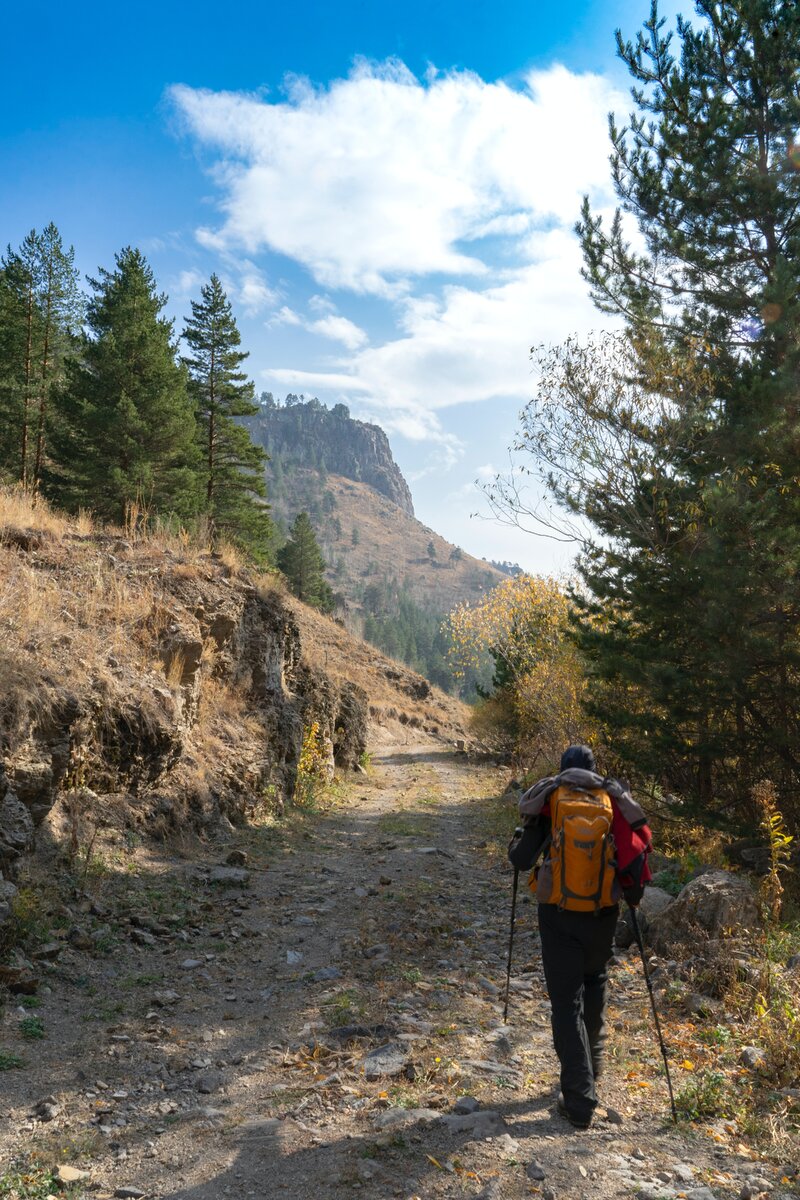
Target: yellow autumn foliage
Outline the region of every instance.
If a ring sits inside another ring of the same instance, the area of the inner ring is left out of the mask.
[[[503,581],[477,604],[460,604],[449,615],[450,659],[455,673],[463,675],[468,667],[476,666],[487,650],[502,662],[507,682],[475,712],[478,732],[499,735],[501,741],[512,742],[525,765],[557,759],[566,744],[591,737],[582,706],[586,683],[579,652],[568,635],[570,601],[554,579],[523,575]]]

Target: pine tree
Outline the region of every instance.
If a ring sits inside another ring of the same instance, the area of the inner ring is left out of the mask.
[[[198,511],[198,495],[195,424],[184,368],[177,362],[172,322],[161,315],[167,298],[157,292],[153,273],[140,251],[127,247],[116,256],[114,271],[101,269],[98,278],[90,281],[94,293],[88,304],[88,324],[91,335],[84,340],[79,362],[70,365],[53,436],[55,468],[50,488],[68,507],[86,506],[106,520],[123,521],[132,504],[144,512],[188,520]]]
[[[0,267],[0,476],[9,482],[20,482],[23,478],[22,462],[27,460],[27,448],[23,459],[23,430],[26,414],[26,400],[30,406],[30,396],[26,389],[26,314],[24,295],[19,286],[19,279],[13,263],[6,259]],[[30,316],[35,317],[35,309],[31,307]]]
[[[277,554],[277,565],[287,578],[291,590],[301,601],[329,612],[333,605],[332,592],[324,577],[325,563],[317,542],[308,514],[301,511],[293,522],[289,539]]]
[[[697,0],[698,22],[678,21],[678,56],[655,6],[636,42],[618,38],[618,51],[631,72],[636,110],[624,128],[611,121],[612,169],[621,207],[640,227],[642,249],[629,245],[620,213],[607,228],[586,202],[579,228],[588,278],[597,306],[622,318],[626,328],[616,374],[574,352],[563,357],[548,381],[573,403],[583,439],[572,462],[583,482],[555,486],[560,501],[591,519],[603,537],[587,547],[582,566],[592,619],[583,630],[583,643],[605,688],[599,696],[605,720],[620,731],[622,748],[644,767],[662,772],[666,761],[678,786],[704,803],[746,797],[750,776],[772,773],[795,790],[800,776],[800,612],[795,591],[800,562],[800,489],[796,467],[800,445],[796,392],[800,355],[800,173],[795,141],[800,123],[800,8],[783,0]],[[542,425],[542,406],[526,432],[545,462],[554,441]],[[613,460],[589,462],[592,433]]]
[[[3,329],[0,350],[8,404],[6,420],[16,427],[16,477],[27,490],[35,491],[39,487],[45,462],[46,441],[54,391],[63,381],[67,357],[73,352],[82,313],[82,304],[72,246],[66,250],[56,226],[51,222],[41,234],[32,229],[16,252],[9,247],[1,268],[3,279]],[[11,467],[10,444],[3,455],[4,464]]]
[[[190,392],[194,402],[204,487],[204,509],[213,542],[222,537],[243,545],[262,561],[267,559],[272,526],[265,500],[266,494],[264,471],[267,457],[262,448],[254,444],[248,432],[235,418],[257,414],[260,408],[254,399],[254,387],[240,367],[248,355],[239,349],[241,339],[230,304],[217,276],[213,274],[208,284],[202,288],[200,302],[191,301],[192,313],[181,336],[192,352],[183,359],[190,375]]]

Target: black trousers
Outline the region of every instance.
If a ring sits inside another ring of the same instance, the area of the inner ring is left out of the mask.
[[[619,913],[618,906],[601,909],[597,915],[560,910],[556,905],[539,903],[538,915],[544,973],[551,1004],[554,1045],[561,1067],[561,1089],[568,1112],[581,1121],[590,1119],[596,1105],[595,1080],[601,1067],[605,1032],[605,1011],[607,967],[613,953],[613,940]]]

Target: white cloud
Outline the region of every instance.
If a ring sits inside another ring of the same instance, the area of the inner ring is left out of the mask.
[[[304,312],[286,305],[269,318],[268,326],[287,324],[340,343],[345,352],[326,368],[316,340],[292,362],[277,361],[261,374],[269,384],[352,400],[387,430],[436,449],[439,466],[449,466],[465,449],[439,415],[454,405],[503,398],[526,400],[532,391],[529,347],[608,324],[593,307],[580,274],[580,252],[572,229],[585,192],[598,210],[611,204],[606,115],[610,108],[627,112],[629,99],[601,75],[572,73],[561,65],[529,73],[520,87],[486,82],[470,72],[432,73],[421,83],[400,63],[358,64],[348,77],[320,89],[295,79],[283,99],[174,87],[171,94],[190,132],[213,153],[223,215],[219,225],[196,233],[203,244],[228,257],[274,250],[304,266],[323,289],[337,288],[338,308],[324,291],[310,298]],[[383,297],[395,332],[378,340],[346,315],[348,292]]]
[[[295,80],[283,102],[241,93],[216,93],[179,85],[170,92],[191,133],[223,156],[214,173],[223,194],[224,221],[218,229],[197,231],[204,245],[217,249],[276,250],[304,264],[321,284],[387,296],[403,296],[414,278],[433,274],[485,278],[489,267],[475,252],[475,240],[490,235],[515,237],[535,223],[573,223],[583,192],[604,190],[608,179],[606,116],[608,108],[627,103],[602,76],[572,73],[560,66],[530,72],[520,90],[462,71],[436,76],[423,85],[400,63],[358,64],[348,78],[319,89]]]
[[[265,373],[271,380],[307,391],[335,389],[365,396],[381,424],[417,441],[442,441],[441,424],[430,420],[432,414],[462,403],[510,397],[524,402],[531,394],[533,385],[529,355],[530,345],[557,342],[572,332],[586,332],[603,323],[590,301],[579,272],[580,252],[573,236],[558,230],[539,237],[538,259],[514,270],[503,281],[480,292],[459,284],[446,287],[439,302],[429,297],[409,300],[404,307],[401,336],[352,353],[347,371],[302,370],[281,366]]]
[[[222,282],[229,297],[242,308],[247,316],[255,316],[266,309],[275,305],[278,299],[278,293],[269,286],[261,269],[254,263],[246,259],[234,262],[233,256],[226,254],[226,269]]]
[[[272,314],[267,322],[268,326],[282,325],[303,326],[304,324],[303,318],[295,311],[288,306],[284,305],[279,310]]]
[[[311,323],[308,327],[310,331],[341,343],[349,350],[357,350],[369,340],[365,331],[346,317],[330,314]]]
[[[197,298],[201,287],[207,282],[207,278],[200,272],[194,269],[187,269],[180,272],[178,276],[168,283],[168,291],[173,298],[185,299],[189,297]]]
[[[304,328],[309,332],[340,343],[348,350],[354,351],[364,346],[369,339],[367,333],[355,323],[346,317],[335,314],[335,306],[326,304],[323,308],[318,305],[313,306],[319,311],[324,311],[326,315],[314,320],[307,319],[295,310],[285,305],[271,315],[266,324],[270,327],[287,325]]]

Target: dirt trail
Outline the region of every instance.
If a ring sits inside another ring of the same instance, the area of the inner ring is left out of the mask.
[[[633,956],[624,956],[613,969],[610,1066],[601,1087],[603,1114],[588,1133],[575,1133],[554,1111],[555,1062],[550,1045],[548,1006],[537,964],[533,904],[521,903],[509,1025],[501,1022],[511,874],[487,849],[488,819],[504,776],[428,743],[377,746],[368,778],[357,779],[335,806],[314,816],[237,834],[204,862],[122,850],[106,872],[91,877],[61,952],[53,956],[39,1008],[7,1007],[0,1045],[25,1059],[24,1067],[1,1074],[2,1167],[31,1151],[47,1166],[65,1162],[90,1173],[82,1194],[214,1200],[219,1197],[478,1197],[513,1200],[536,1195],[564,1198],[738,1196],[745,1180],[771,1173],[698,1133],[670,1129],[640,971]],[[247,852],[247,884],[230,872],[214,883],[212,873],[234,847]],[[45,1039],[25,1040],[21,1021],[39,1016]]]

